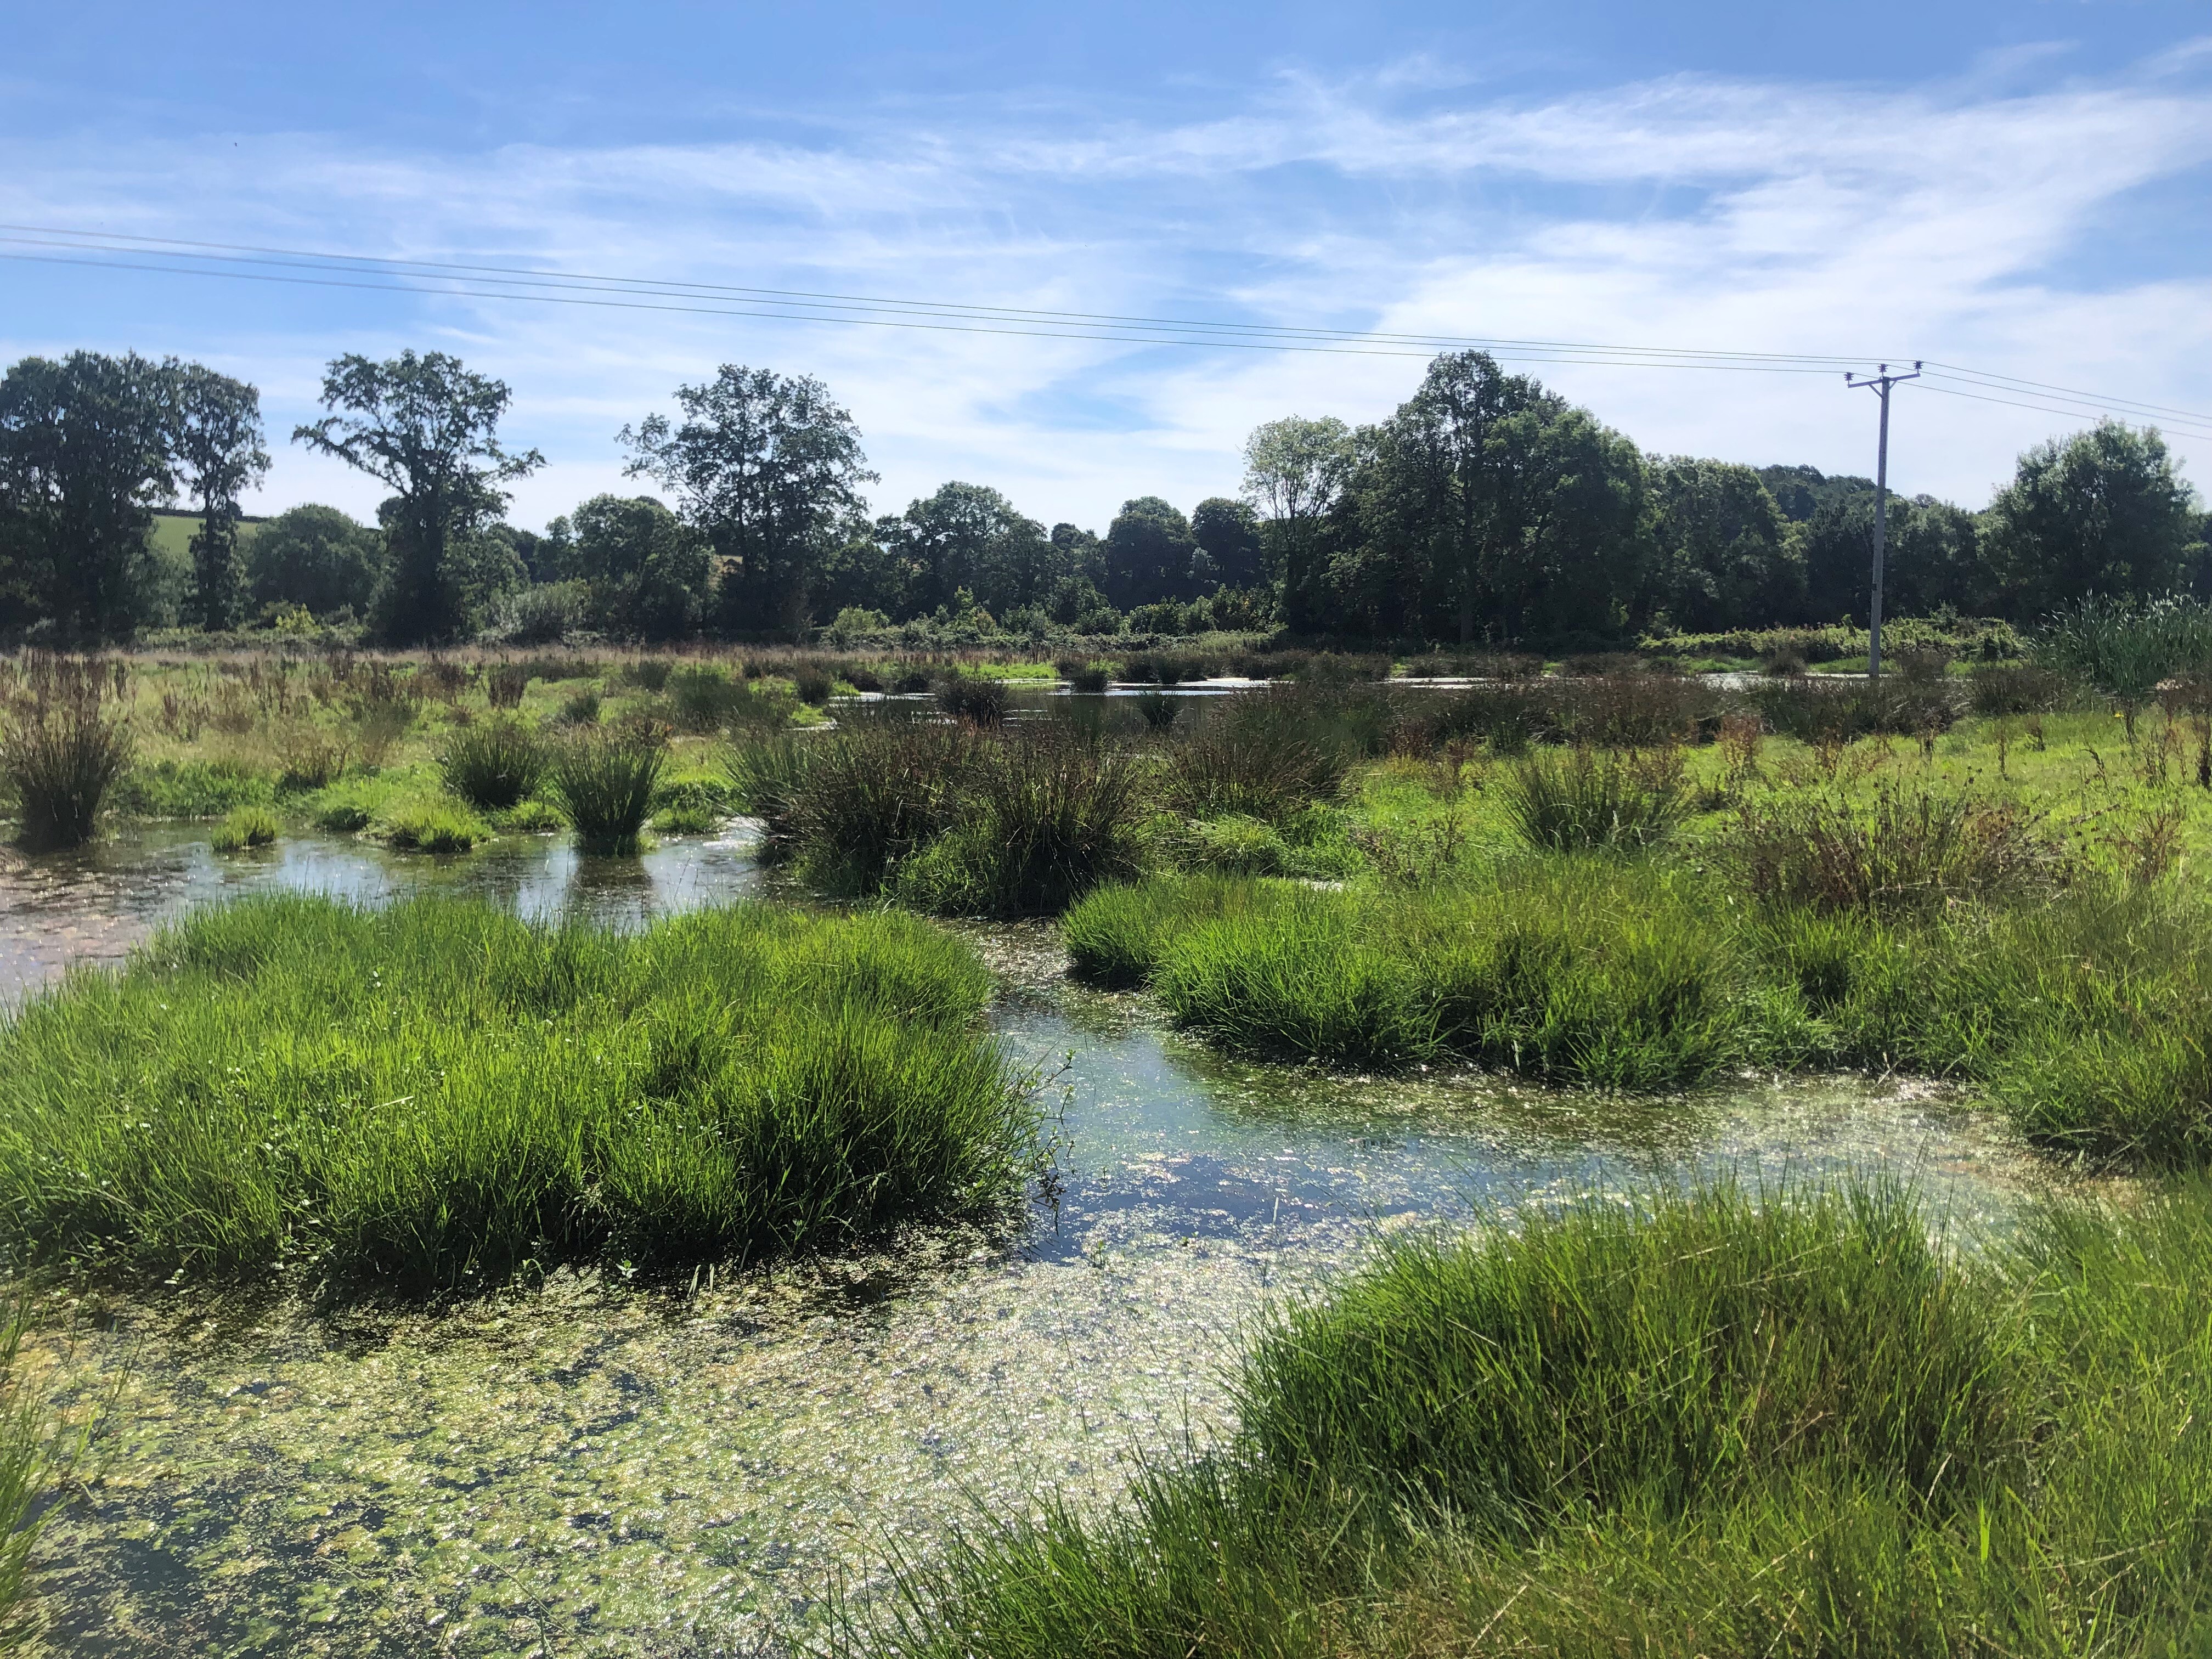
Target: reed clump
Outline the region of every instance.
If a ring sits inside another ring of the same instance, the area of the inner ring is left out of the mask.
[[[1885,782],[1863,803],[1838,792],[1802,791],[1749,799],[1740,805],[1720,844],[1742,888],[1755,897],[1826,911],[1929,906],[1956,900],[2010,897],[2063,886],[2074,872],[2075,859],[2040,815],[2009,799]]]
[[[2137,889],[2086,879],[2008,902],[1827,909],[1791,903],[1747,904],[1714,872],[1585,854],[1543,856],[1416,892],[1332,891],[1267,879],[1165,878],[1099,890],[1072,908],[1061,923],[1076,973],[1105,984],[1149,985],[1179,1023],[1245,1052],[1363,1067],[1465,1060],[1585,1085],[1649,1091],[1695,1085],[1743,1068],[1904,1067],[1974,1083],[2036,1142],[2097,1167],[2192,1168],[2212,1159],[2212,917],[2200,896],[2173,884]]]
[[[1034,1126],[1021,1080],[975,1024],[991,981],[969,950],[923,922],[891,914],[826,920],[757,906],[696,914],[627,937],[582,925],[535,928],[487,907],[422,899],[372,913],[321,899],[270,896],[200,913],[161,934],[118,975],[83,975],[28,1004],[0,1034],[0,1224],[18,1256],[152,1276],[289,1270],[413,1291],[491,1283],[516,1272],[616,1255],[665,1265],[768,1254],[842,1240],[899,1218],[976,1212],[1018,1192]]]
[[[537,732],[517,715],[498,715],[452,729],[441,740],[435,755],[438,769],[447,789],[478,811],[495,811],[512,807],[535,791],[547,769],[545,748]]]
[[[1138,830],[1147,811],[1144,768],[1136,757],[1079,733],[1049,728],[980,743],[972,752],[950,828],[898,871],[897,895],[917,908],[947,914],[1014,917],[1055,914],[1101,884],[1137,874],[1142,858]]]
[[[1680,751],[1670,744],[1656,749],[1624,753],[1583,746],[1534,750],[1502,770],[1497,787],[1512,830],[1528,847],[1564,852],[1601,848],[1640,848],[1652,846],[1671,836],[1690,809]]]
[[[591,854],[619,854],[636,851],[666,762],[666,748],[659,732],[634,729],[583,728],[555,747],[544,770],[545,785],[558,809],[574,831],[579,847]]]
[[[111,684],[120,684],[102,660],[33,656],[24,665],[22,687],[0,710],[0,772],[12,787],[18,804],[20,842],[29,851],[55,850],[81,845],[93,836],[103,800],[129,765],[135,747],[125,711],[112,702]]]

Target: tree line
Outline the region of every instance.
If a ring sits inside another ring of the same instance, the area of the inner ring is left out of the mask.
[[[1477,350],[1437,356],[1408,400],[1376,425],[1289,416],[1250,434],[1241,496],[1209,498],[1188,514],[1158,495],[1130,499],[1103,533],[1027,518],[995,489],[954,481],[897,514],[871,517],[861,489],[873,482],[854,420],[817,379],[730,365],[618,434],[630,474],[660,492],[595,496],[537,533],[505,522],[510,486],[544,462],[498,440],[510,390],[445,354],[407,352],[382,362],[349,354],[328,366],[319,418],[295,428],[293,441],[368,473],[390,491],[372,526],[313,504],[246,527],[239,503],[270,465],[255,388],[196,363],[87,352],[18,362],[0,381],[0,631],[83,641],[119,639],[163,619],[217,631],[285,614],[356,622],[393,643],[453,641],[486,631],[593,629],[627,638],[795,635],[826,623],[849,630],[913,622],[1029,634],[1283,627],[1297,633],[1420,641],[1568,643],[1856,618],[1865,611],[1875,492],[1869,479],[1646,453],[1589,412]],[[2205,515],[2156,432],[2112,422],[2033,448],[1984,511],[1923,497],[1891,499],[1887,602],[1893,614],[1955,612],[2025,619],[2091,592],[2144,594],[2212,586]],[[155,510],[182,501],[198,521],[169,619],[149,534]]]

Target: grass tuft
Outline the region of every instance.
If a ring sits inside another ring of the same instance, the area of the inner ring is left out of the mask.
[[[545,750],[537,733],[518,716],[504,715],[479,720],[451,730],[441,741],[436,757],[440,774],[449,791],[480,811],[494,811],[510,808],[535,791],[546,769]]]
[[[278,838],[281,825],[274,811],[264,806],[248,805],[234,809],[215,829],[210,838],[213,850],[219,853],[231,853],[271,844]]]
[[[617,854],[636,852],[666,760],[665,747],[651,734],[626,731],[608,732],[587,729],[571,737],[555,750],[547,771],[547,783],[554,799],[575,833],[580,847],[589,853]]]

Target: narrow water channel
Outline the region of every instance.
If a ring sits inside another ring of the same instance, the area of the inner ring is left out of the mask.
[[[1774,1183],[1851,1169],[1910,1178],[1961,1232],[1994,1224],[2038,1182],[2034,1164],[1986,1119],[1913,1085],[1749,1080],[1717,1097],[1626,1103],[1465,1075],[1356,1079],[1229,1062],[1158,1026],[1140,999],[1089,993],[1065,981],[1049,927],[975,929],[1003,985],[992,1019],[1014,1053],[1045,1068],[1059,1173],[1017,1237],[924,1231],[872,1255],[670,1290],[568,1274],[440,1314],[368,1310],[325,1319],[291,1302],[176,1291],[161,1301],[87,1298],[38,1332],[27,1357],[60,1398],[114,1397],[110,1428],[85,1484],[41,1541],[37,1567],[62,1651],[82,1654],[716,1654],[804,1632],[827,1584],[866,1585],[891,1550],[927,1551],[952,1522],[1020,1510],[1046,1491],[1095,1501],[1125,1482],[1132,1461],[1224,1426],[1224,1371],[1265,1302],[1320,1285],[1390,1231],[1589,1190],[1622,1192],[1701,1167]],[[286,886],[372,899],[424,888],[491,896],[535,916],[578,911],[626,923],[759,889],[744,835],[673,842],[636,861],[580,860],[556,842],[519,841],[453,862],[391,855],[355,841],[301,837],[259,854],[217,859],[200,833],[133,835],[79,860],[0,870],[0,986],[12,1000],[77,962],[115,961],[164,916],[255,889]]]

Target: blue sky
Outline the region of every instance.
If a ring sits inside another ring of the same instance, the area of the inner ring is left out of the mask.
[[[1337,328],[1850,356],[1917,356],[2178,409],[2212,412],[2212,7],[2194,2],[1678,5],[1004,7],[30,4],[0,0],[0,222],[217,242],[994,305]],[[518,491],[514,518],[533,525],[622,480],[615,432],[726,361],[820,374],[855,414],[890,510],[953,477],[1000,486],[1033,516],[1102,526],[1127,495],[1233,493],[1249,427],[1286,412],[1377,419],[1418,380],[1418,356],[1231,351],[887,329],[276,284],[0,259],[0,355],[93,346],[198,357],[255,380],[278,436],[310,414],[323,362],[338,351],[442,348],[512,384],[511,438],[544,449],[550,465]],[[1832,378],[1581,364],[1534,370],[1652,451],[1871,470],[1872,401]],[[1915,391],[1897,403],[1893,480],[1978,506],[2022,447],[2080,419]],[[283,443],[260,507],[313,498],[368,510],[376,488]],[[2174,438],[2191,477],[2212,482],[2212,441]]]

